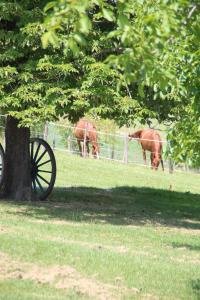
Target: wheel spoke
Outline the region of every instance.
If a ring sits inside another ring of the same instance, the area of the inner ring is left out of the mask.
[[[48,143],[43,140],[39,138],[32,138],[30,144],[31,165],[32,187],[32,191],[37,194],[37,198],[41,200],[45,200],[51,192],[53,188],[55,182],[56,174],[56,163],[54,154]],[[0,172],[1,174],[1,169]]]
[[[33,188],[35,192],[36,190],[36,186],[35,179],[33,179],[32,184],[33,182]]]
[[[33,161],[35,161],[39,152],[41,145],[42,144],[38,144],[38,146],[34,156]]]
[[[46,179],[41,176],[42,175],[37,174],[38,177],[43,181],[49,185],[51,183],[46,180]]]
[[[52,171],[42,170],[38,169],[38,174],[40,172],[52,174]]]
[[[44,156],[47,152],[46,148],[45,150],[37,160],[35,163],[38,164],[40,161]]]
[[[36,176],[36,182],[37,182],[39,186],[41,191],[45,191],[44,190],[40,182]]]
[[[37,166],[39,169],[39,167],[48,163],[52,161],[50,159],[42,163]]]

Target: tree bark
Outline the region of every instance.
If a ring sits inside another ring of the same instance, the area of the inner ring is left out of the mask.
[[[5,166],[4,189],[4,193],[5,197],[17,201],[30,201],[32,196],[31,181],[31,171],[30,150],[29,146],[30,140],[30,128],[19,128],[18,125],[19,124],[18,120],[12,117],[8,117],[6,122],[5,139],[6,146],[5,151]]]

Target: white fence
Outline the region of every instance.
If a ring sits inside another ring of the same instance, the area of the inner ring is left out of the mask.
[[[129,142],[128,134],[114,134],[106,132],[97,131],[98,137],[98,143],[100,147],[100,151],[99,155],[100,159],[111,160],[116,161],[127,164],[133,164],[142,166],[146,166],[143,159],[142,150],[140,143],[138,143],[138,139],[133,139]],[[74,132],[75,127],[71,126],[67,126],[51,122],[47,122],[42,130],[40,126],[39,129],[35,128],[32,131],[32,136],[42,137],[49,143],[52,148],[56,150],[63,151],[76,155],[81,155],[78,147],[77,140],[75,137]],[[162,140],[163,150],[162,156],[164,163],[164,168],[170,172],[173,172],[173,170],[180,171],[191,171],[199,174],[200,170],[199,169],[195,169],[188,167],[187,163],[177,164],[179,165],[174,164],[171,159],[167,155],[167,150],[169,145],[166,140]],[[4,142],[5,115],[0,115],[1,142]],[[147,167],[151,167],[150,158],[150,152],[147,151]],[[87,157],[85,152],[85,157]],[[90,147],[91,150],[91,144]]]
[[[141,145],[138,143],[138,139],[133,139],[130,141],[127,134],[113,134],[105,132],[100,131],[96,131],[98,136],[98,144],[100,148],[100,152],[99,155],[100,159],[112,160],[127,164],[134,164],[138,165],[145,166],[143,158]],[[51,123],[46,123],[43,133],[33,132],[33,136],[42,136],[50,144],[53,149],[65,151],[76,155],[80,155],[77,140],[74,134],[75,127],[71,126],[66,126],[50,122]],[[163,150],[163,156],[162,154],[165,169],[168,169],[171,173],[173,169],[173,163],[166,155],[168,144],[166,140],[162,140]],[[150,152],[147,151],[147,166],[151,168],[150,157]],[[91,142],[90,144],[90,151],[91,149]],[[85,152],[85,157],[87,157]]]

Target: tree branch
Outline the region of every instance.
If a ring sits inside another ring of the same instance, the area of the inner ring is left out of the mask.
[[[194,5],[190,11],[187,17],[188,20],[190,18],[197,7],[197,5]]]

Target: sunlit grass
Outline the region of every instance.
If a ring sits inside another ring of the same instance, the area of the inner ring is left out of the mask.
[[[65,299],[136,299],[199,299],[200,287],[200,216],[199,175],[179,173],[171,175],[161,171],[156,172],[143,168],[111,162],[80,158],[63,152],[57,152],[57,180],[55,189],[48,202],[28,203],[16,203],[4,201],[0,203],[0,254],[6,255],[7,259],[0,258],[0,265],[3,269],[0,284],[0,299]],[[64,277],[58,272],[55,279],[46,281],[42,270],[52,270],[56,268],[62,268],[68,267],[73,268],[74,272],[68,279],[69,284],[58,289],[57,285]],[[26,264],[32,269],[36,267],[42,272],[35,277],[27,273]],[[18,278],[20,266],[23,276]],[[13,275],[13,268],[18,270]]]

